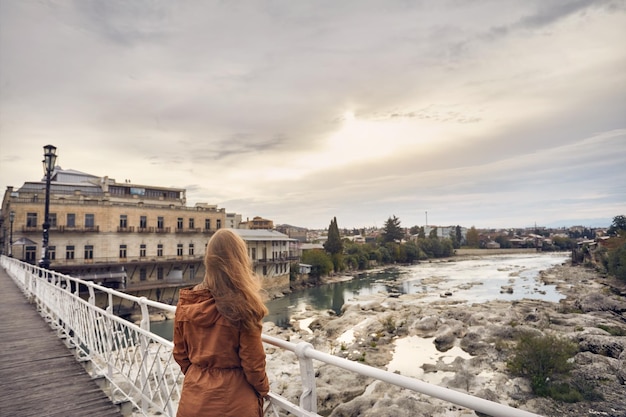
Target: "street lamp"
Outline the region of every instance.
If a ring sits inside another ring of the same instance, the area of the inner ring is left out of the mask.
[[[42,257],[39,266],[43,268],[48,269],[50,265],[50,261],[48,257],[48,249],[49,227],[50,227],[49,220],[49,211],[50,189],[51,175],[56,163],[56,147],[52,145],[46,145],[44,148],[44,155],[43,166],[46,177],[45,206],[43,229],[43,234]]]
[[[12,240],[13,234],[13,224],[15,217],[15,213],[14,211],[10,211],[9,215],[10,225],[10,240],[9,253],[9,257],[12,257],[12,252],[13,238]]]

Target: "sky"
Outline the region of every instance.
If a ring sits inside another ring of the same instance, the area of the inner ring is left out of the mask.
[[[572,225],[609,226],[614,216],[626,214],[626,0],[433,0],[338,1],[0,0],[0,189],[42,179],[43,145],[56,145],[60,167],[138,184],[186,188],[188,205],[205,202],[249,218],[260,216],[281,224],[324,229],[335,216],[340,228],[381,227],[393,215],[406,227],[428,224],[486,228]]]

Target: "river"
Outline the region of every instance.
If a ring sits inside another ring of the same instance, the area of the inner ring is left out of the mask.
[[[383,292],[395,297],[404,294],[421,294],[425,304],[444,298],[454,301],[472,303],[478,303],[496,299],[513,301],[525,298],[557,302],[566,296],[559,293],[553,285],[544,285],[538,278],[541,271],[566,262],[570,257],[570,253],[535,253],[485,256],[447,261],[426,262],[409,266],[395,266],[369,272],[358,273],[354,278],[315,287],[298,290],[279,298],[266,302],[270,314],[264,319],[282,327],[288,326],[293,313],[309,308],[320,311],[333,310],[337,315],[346,301],[354,300],[356,296]],[[152,331],[170,340],[172,339],[173,320],[151,323]]]

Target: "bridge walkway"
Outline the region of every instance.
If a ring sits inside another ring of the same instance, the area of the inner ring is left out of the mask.
[[[113,404],[61,340],[38,313],[4,269],[0,267],[0,393],[0,416],[25,417],[40,417],[44,416],[73,417],[95,416],[104,417],[122,416],[118,406]]]

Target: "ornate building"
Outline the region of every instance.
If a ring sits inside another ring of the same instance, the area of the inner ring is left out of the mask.
[[[182,189],[134,184],[129,181],[119,183],[109,177],[100,177],[72,170],[64,170],[57,166],[52,173],[50,197],[48,257],[50,261],[50,269],[80,278],[99,282],[104,285],[165,302],[175,302],[178,288],[192,285],[201,281],[204,275],[203,256],[208,239],[217,229],[228,226],[226,211],[214,205],[197,203],[194,207],[186,207],[186,190]],[[44,214],[45,181],[26,183],[16,190],[8,186],[3,199],[1,217],[2,223],[2,252],[36,265],[41,258]],[[289,286],[289,238],[277,232],[258,230],[245,232],[268,232],[252,236],[242,235],[248,244],[251,258],[266,288]]]

